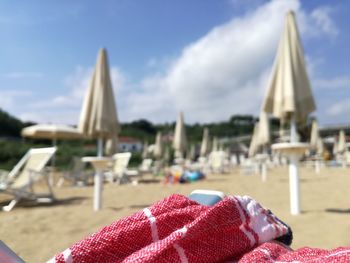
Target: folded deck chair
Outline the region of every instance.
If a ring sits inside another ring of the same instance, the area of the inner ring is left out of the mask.
[[[152,166],[153,160],[149,158],[146,158],[145,160],[144,158],[140,166],[139,167],[139,171],[142,172],[151,172],[152,168],[151,170]]]
[[[152,166],[153,160],[149,158],[145,158],[147,159],[143,159],[143,160],[140,166],[139,165],[139,170],[140,174],[151,173],[152,171]]]
[[[86,162],[82,162],[81,157],[75,156],[72,158],[71,169],[67,172],[62,174],[57,184],[57,186],[62,186],[64,182],[65,181],[69,181],[74,186],[78,186],[87,185],[88,183],[89,177],[92,177],[92,174],[87,174],[84,170],[86,166]]]
[[[131,154],[130,152],[126,152],[124,153],[118,153],[113,155],[113,159],[114,161],[112,169],[112,176],[110,177],[110,181],[114,182],[114,181],[119,184],[133,182],[137,183],[137,178],[139,174],[137,170],[129,170],[128,167],[129,162],[131,158]]]
[[[14,196],[14,198],[8,205],[3,207],[3,211],[10,211],[19,201],[24,200],[31,200],[40,202],[44,202],[53,201],[54,197],[51,186],[48,180],[48,172],[44,169],[47,164],[55,152],[57,147],[51,147],[49,148],[42,148],[30,149],[6,177],[6,179],[0,182],[0,192],[8,193]],[[35,193],[33,186],[39,179],[44,179],[48,189],[48,193],[44,195],[42,194]]]

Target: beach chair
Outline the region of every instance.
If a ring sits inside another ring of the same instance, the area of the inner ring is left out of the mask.
[[[84,171],[86,166],[86,162],[82,162],[81,157],[75,156],[74,156],[71,163],[71,168],[68,172],[62,173],[60,178],[57,184],[57,186],[61,187],[63,185],[64,181],[69,181],[74,186],[86,186],[88,183],[89,178],[93,176],[90,172],[90,174]]]
[[[40,202],[49,202],[54,200],[54,197],[51,186],[48,180],[48,172],[45,167],[56,151],[56,147],[52,147],[48,148],[42,148],[30,149],[12,170],[7,175],[0,183],[0,192],[8,193],[14,196],[14,198],[8,205],[3,207],[3,211],[10,211],[20,200],[30,200]],[[48,193],[43,194],[34,192],[34,183],[43,178],[48,188]]]
[[[149,158],[145,158],[147,159],[143,159],[143,160],[140,166],[139,165],[139,170],[140,174],[142,174],[151,173],[152,171],[152,166],[153,160]]]
[[[136,170],[129,170],[128,167],[129,162],[131,158],[131,153],[129,152],[125,152],[123,153],[118,153],[113,155],[113,160],[114,160],[111,174],[108,176],[107,174],[107,179],[109,176],[109,181],[114,182],[114,181],[119,184],[129,183],[132,182],[133,184],[137,184],[139,175],[139,172]]]
[[[249,175],[258,174],[259,172],[259,164],[254,160],[250,158],[247,158],[243,161],[245,162],[240,163],[240,174],[243,175]]]
[[[209,156],[209,161],[211,169],[212,172],[215,173],[221,173],[221,174],[226,172],[225,161],[226,158],[225,153],[224,151],[213,151],[215,152],[211,152]]]
[[[155,160],[153,164],[152,169],[153,176],[159,176],[164,170],[165,165],[165,161],[161,159],[157,160]]]

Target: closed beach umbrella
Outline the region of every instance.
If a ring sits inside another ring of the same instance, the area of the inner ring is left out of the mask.
[[[252,137],[251,142],[248,153],[250,157],[254,156],[258,151],[260,147],[263,147],[270,143],[270,139],[269,120],[267,115],[265,112],[261,112],[260,115],[259,121],[255,124]]]
[[[334,142],[332,151],[333,155],[336,155],[338,152],[338,143],[336,139],[337,138],[334,138]]]
[[[117,114],[109,68],[107,53],[105,49],[101,49],[98,56],[96,66],[88,89],[84,100],[79,123],[79,130],[86,136],[99,139],[98,151],[98,155],[102,157],[103,140],[117,135],[120,130]]]
[[[319,134],[318,125],[316,120],[313,120],[311,130],[310,140],[310,144],[312,149],[317,149],[319,140],[320,139]]]
[[[253,157],[258,151],[257,139],[258,135],[258,128],[259,124],[260,123],[256,122],[254,128],[250,144],[248,153],[249,157]]]
[[[209,130],[208,128],[204,128],[202,140],[200,151],[200,156],[202,157],[206,156],[209,152],[210,145]]]
[[[270,143],[270,133],[269,120],[268,116],[265,112],[261,112],[260,115],[258,128],[257,145],[260,146],[264,146]]]
[[[187,159],[190,160],[195,160],[196,154],[196,148],[195,144],[191,144],[189,149],[188,152]]]
[[[342,154],[343,153],[346,151],[346,141],[345,134],[344,130],[342,130],[339,132],[338,147],[338,153]]]
[[[212,152],[214,152],[218,151],[219,147],[218,142],[218,138],[217,137],[213,137],[212,148]]]
[[[109,69],[107,54],[106,49],[100,49],[98,56],[96,66],[94,70],[93,75],[84,100],[79,123],[79,130],[85,135],[89,137],[98,139],[98,157],[102,157],[103,153],[103,140],[117,136],[119,132],[120,128],[118,120],[112,85]],[[102,206],[102,191],[103,183],[102,185],[103,177],[102,172],[96,172],[94,179],[94,209],[99,210]]]
[[[279,119],[291,121],[291,142],[296,141],[296,128],[295,123],[305,121],[308,115],[316,109],[305,64],[303,50],[300,40],[295,18],[294,12],[290,11],[286,16],[284,32],[280,42],[267,94],[263,103],[263,109],[266,113],[270,113]]]
[[[263,110],[284,121],[289,119],[290,123],[290,142],[294,143],[298,141],[296,124],[303,122],[307,119],[308,115],[316,109],[315,102],[312,94],[309,80],[306,69],[303,51],[295,19],[295,15],[293,11],[289,11],[286,16],[284,31],[280,41],[275,62],[269,84],[268,91],[263,103]],[[291,154],[289,168],[290,194],[291,214],[300,214],[300,192],[299,187],[298,156],[295,154]]]
[[[155,143],[154,152],[154,156],[155,158],[160,159],[162,156],[163,151],[162,140],[162,135],[160,131],[158,132],[157,133]]]
[[[186,151],[187,145],[187,140],[185,128],[184,121],[183,113],[181,111],[177,119],[175,130],[174,138],[173,143],[173,147],[175,151],[175,157],[179,158],[183,158],[184,156],[184,152]]]
[[[324,144],[321,138],[319,137],[317,142],[317,146],[316,151],[318,155],[322,156],[322,155],[324,151]]]

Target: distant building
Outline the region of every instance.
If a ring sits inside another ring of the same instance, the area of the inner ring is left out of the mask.
[[[118,148],[120,152],[141,152],[143,148],[143,144],[138,140],[134,138],[128,137],[119,137],[118,140]]]

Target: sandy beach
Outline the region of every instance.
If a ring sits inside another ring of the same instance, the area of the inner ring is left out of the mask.
[[[38,205],[26,204],[17,206],[12,212],[0,212],[0,238],[27,262],[42,262],[47,260],[81,239],[118,219],[131,214],[173,193],[188,195],[193,189],[212,189],[219,190],[231,195],[248,195],[256,199],[264,206],[270,209],[279,217],[292,227],[294,238],[292,247],[297,248],[305,246],[327,248],[350,245],[349,235],[350,231],[350,193],[348,189],[350,184],[350,169],[336,168],[323,168],[320,174],[316,174],[313,168],[302,167],[301,172],[301,185],[302,215],[293,217],[289,213],[289,200],[288,171],[286,167],[272,169],[268,171],[268,179],[263,183],[258,175],[241,175],[238,169],[234,170],[229,174],[219,175],[209,175],[205,180],[189,184],[164,185],[163,183],[141,183],[137,185],[123,185],[105,184],[103,195],[103,209],[99,212],[92,212],[92,201],[93,187],[75,187],[65,186],[53,189],[58,200],[55,204],[47,205]],[[1,193],[0,197],[3,204],[11,198]]]

